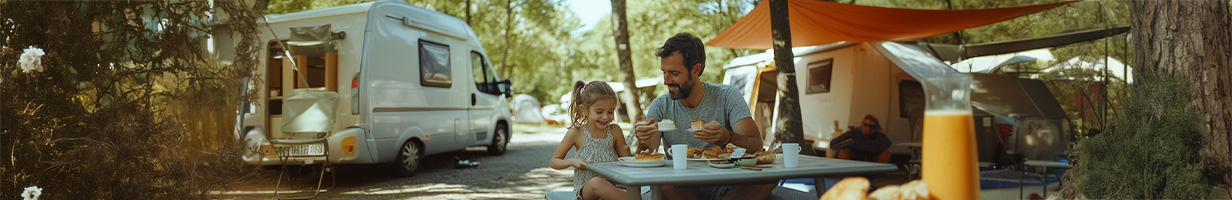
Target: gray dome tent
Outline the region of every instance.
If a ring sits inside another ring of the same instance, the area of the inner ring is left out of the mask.
[[[532,96],[524,94],[520,94],[515,96],[514,96],[510,103],[511,108],[514,113],[511,120],[516,123],[544,123],[544,118],[541,112],[540,102]]]

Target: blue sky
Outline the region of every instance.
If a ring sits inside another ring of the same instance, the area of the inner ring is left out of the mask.
[[[577,16],[581,19],[581,23],[583,24],[583,28],[575,31],[583,32],[589,30],[594,27],[594,24],[598,23],[600,19],[611,14],[611,0],[563,0]]]

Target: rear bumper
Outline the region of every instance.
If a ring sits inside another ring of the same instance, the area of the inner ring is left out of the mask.
[[[329,156],[329,162],[332,164],[374,164],[376,160],[373,155],[369,150],[369,144],[363,129],[359,128],[345,128],[334,133],[328,138],[327,148]],[[262,128],[255,128],[247,133],[244,140],[247,147],[243,156],[244,161],[248,164],[261,166],[270,165],[279,165],[284,161],[281,161],[270,145]],[[325,157],[290,157],[285,160],[287,165],[302,165],[319,164],[325,162]]]

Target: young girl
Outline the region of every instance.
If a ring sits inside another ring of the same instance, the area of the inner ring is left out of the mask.
[[[572,93],[572,101],[568,108],[571,122],[567,132],[552,157],[549,165],[554,169],[561,170],[571,167],[575,168],[574,191],[578,199],[623,199],[625,191],[585,168],[587,163],[616,161],[620,157],[632,156],[625,142],[622,129],[615,122],[616,118],[614,114],[618,106],[616,94],[609,85],[601,81],[593,81],[589,83],[578,81],[575,85]],[[565,158],[571,148],[576,151],[576,158]]]

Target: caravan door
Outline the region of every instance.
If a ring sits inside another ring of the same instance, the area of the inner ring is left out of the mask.
[[[498,82],[493,70],[492,71],[485,56],[477,51],[470,51],[469,55],[471,66],[471,71],[474,78],[474,85],[469,92],[470,106],[468,111],[471,125],[471,132],[474,137],[467,138],[471,145],[475,145],[487,140],[492,132],[494,125],[494,117],[496,113],[497,100],[499,102],[501,91],[497,86]]]

